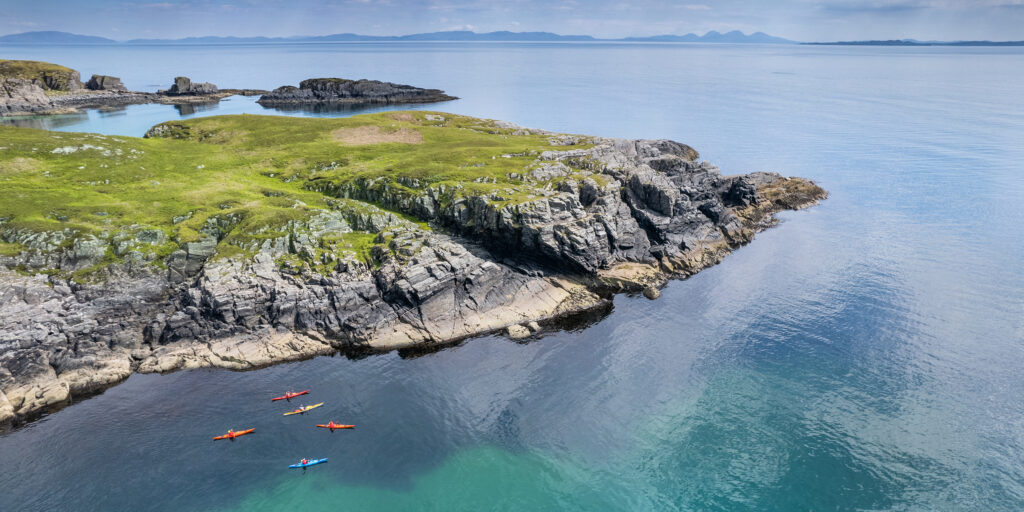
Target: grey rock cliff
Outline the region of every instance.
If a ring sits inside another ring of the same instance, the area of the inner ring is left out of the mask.
[[[257,102],[266,105],[280,104],[345,103],[384,103],[388,104],[437,102],[458,99],[436,89],[424,89],[412,86],[372,80],[352,80],[336,78],[316,78],[301,81],[299,87],[285,86],[276,89],[262,96]]]
[[[42,87],[34,81],[14,78],[0,78],[0,116],[15,113],[32,113],[45,111],[53,108],[52,103]]]
[[[590,169],[590,176],[580,181],[569,179],[522,202],[506,203],[501,195],[455,198],[454,191],[440,187],[419,188],[415,196],[405,191],[418,188],[417,183],[401,183],[399,188],[384,180],[360,180],[333,190],[326,188],[322,192],[369,201],[422,218],[430,219],[464,236],[477,240],[494,251],[520,253],[565,271],[592,274],[621,263],[664,264],[685,262],[701,251],[746,240],[748,227],[732,211],[759,202],[757,187],[744,176],[724,177],[714,165],[697,161],[697,152],[687,146],[666,140],[628,140],[593,138],[593,149],[538,154],[539,167],[522,180],[549,179],[571,166]]]

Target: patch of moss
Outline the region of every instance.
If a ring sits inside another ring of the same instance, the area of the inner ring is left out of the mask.
[[[12,243],[0,242],[0,256],[16,256],[26,249],[21,245],[16,243]]]

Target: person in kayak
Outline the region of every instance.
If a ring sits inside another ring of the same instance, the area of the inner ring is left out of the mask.
[[[308,459],[303,458],[300,462],[302,465],[306,465],[308,463]]]

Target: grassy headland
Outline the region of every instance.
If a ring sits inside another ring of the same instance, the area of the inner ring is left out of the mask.
[[[419,111],[365,115],[342,119],[312,119],[248,115],[215,117],[165,123],[152,129],[148,138],[53,132],[0,126],[0,226],[4,235],[0,256],[25,252],[25,233],[60,233],[65,247],[84,237],[93,237],[114,246],[127,238],[132,250],[143,252],[156,265],[182,245],[199,240],[216,226],[219,257],[232,256],[252,250],[254,242],[279,236],[322,212],[375,207],[339,196],[346,186],[359,181],[365,186],[387,186],[392,193],[415,195],[415,189],[443,184],[453,200],[467,196],[484,196],[493,201],[520,201],[535,196],[548,182],[521,182],[510,177],[530,170],[540,152],[590,147],[582,145],[553,145],[552,135],[518,131],[488,120]],[[359,231],[323,237],[318,244],[332,250],[353,251],[364,260],[378,237]],[[122,254],[110,254],[101,264],[117,261]]]

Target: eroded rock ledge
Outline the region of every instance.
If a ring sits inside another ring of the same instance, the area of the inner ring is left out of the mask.
[[[160,261],[145,256],[144,247],[168,243],[163,231],[132,225],[133,234],[77,235],[71,230],[43,232],[0,222],[2,242],[24,248],[0,258],[0,423],[24,420],[121,381],[134,372],[163,372],[209,366],[243,370],[337,351],[380,350],[438,344],[504,329],[517,338],[536,331],[538,322],[604,305],[610,292],[646,289],[651,297],[667,279],[689,275],[718,262],[731,251],[774,223],[775,212],[811,206],[827,194],[809,180],[770,173],[724,176],[689,147],[669,140],[626,140],[562,135],[500,123],[433,113],[394,113],[380,124],[423,133],[427,145],[435,128],[545,141],[548,150],[521,155],[505,154],[489,157],[521,159],[526,165],[497,182],[483,172],[489,159],[467,167],[481,170],[481,177],[462,186],[407,177],[321,176],[339,172],[341,163],[318,164],[302,188],[325,195],[330,207],[240,242],[230,242],[239,220],[230,209],[202,223],[200,240],[186,243]],[[150,135],[220,143],[213,126],[237,136],[239,128],[216,118],[159,125]],[[324,251],[325,239],[360,231],[374,238],[366,257]],[[294,123],[367,123],[357,119],[300,121]],[[102,268],[88,280],[72,273],[83,268]],[[16,158],[6,163],[15,172],[27,163]],[[229,243],[244,253],[223,252]],[[87,149],[117,152],[111,145]],[[430,222],[431,229],[408,219]]]

